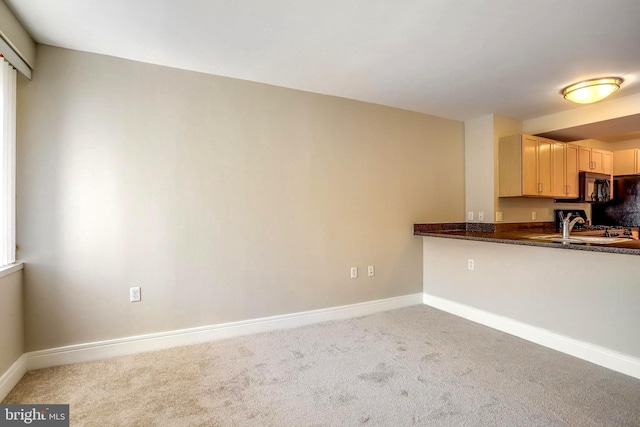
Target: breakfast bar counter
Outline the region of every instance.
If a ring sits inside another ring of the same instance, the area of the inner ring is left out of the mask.
[[[640,321],[638,306],[640,299],[640,263],[630,255],[640,255],[640,240],[636,240],[638,229],[620,228],[586,225],[596,229],[572,230],[570,237],[592,236],[605,238],[605,230],[615,242],[608,244],[563,244],[532,237],[561,236],[555,223],[458,223],[414,224],[414,235],[421,236],[422,250],[423,291],[425,303],[454,314],[632,376],[640,379],[640,336],[633,329]]]
[[[465,240],[469,240],[518,245],[545,247],[560,249],[611,253],[634,255],[640,255],[640,242],[636,228],[632,238],[620,238],[611,243],[580,242],[571,240],[567,241],[558,238],[553,241],[548,238],[540,238],[559,234],[553,222],[536,222],[534,223],[438,223],[414,224],[414,235],[421,236]],[[570,234],[578,240],[582,236],[593,237],[596,233],[576,231]]]

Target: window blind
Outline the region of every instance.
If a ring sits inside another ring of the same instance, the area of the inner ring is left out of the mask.
[[[16,151],[16,99],[17,71],[6,61],[5,57],[0,57],[0,168],[0,267],[10,264],[15,262],[16,245],[15,234],[15,202],[16,198],[15,185]]]

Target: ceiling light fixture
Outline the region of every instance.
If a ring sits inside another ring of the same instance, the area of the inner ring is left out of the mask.
[[[564,98],[576,103],[585,104],[593,103],[603,99],[619,89],[623,79],[616,77],[607,77],[588,80],[573,84],[563,89],[562,94]]]

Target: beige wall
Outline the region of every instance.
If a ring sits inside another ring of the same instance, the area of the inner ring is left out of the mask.
[[[474,212],[474,222],[478,222],[478,212],[484,212],[483,222],[494,222],[493,190],[494,170],[492,166],[493,160],[493,131],[494,115],[488,115],[469,121],[465,122],[465,212]]]
[[[464,129],[462,123],[387,107],[39,45],[37,70],[31,82],[20,79],[18,91],[18,255],[25,263],[27,350],[38,349],[322,308],[420,292],[422,287],[422,245],[412,234],[413,223],[464,220]],[[128,288],[142,285],[142,303],[128,303]],[[360,278],[349,280],[350,266],[360,267]],[[376,277],[366,278],[366,265],[376,265]]]
[[[562,335],[594,344],[635,357],[640,357],[640,336],[637,332],[637,326],[640,322],[640,289],[636,280],[640,275],[640,264],[638,256],[536,247],[424,237],[424,293],[429,294],[555,332]],[[469,271],[466,264],[469,257],[475,261],[475,270]]]
[[[518,197],[508,197],[506,198],[497,198],[498,210],[503,212],[504,222],[543,222],[554,221],[554,210],[559,209],[580,209],[584,210],[589,218],[592,211],[590,205],[586,203],[554,203],[554,199],[545,199]],[[536,221],[532,220],[532,212],[536,212]]]
[[[9,367],[22,355],[25,349],[24,338],[23,305],[22,270],[20,270],[0,278],[0,376],[6,372]]]

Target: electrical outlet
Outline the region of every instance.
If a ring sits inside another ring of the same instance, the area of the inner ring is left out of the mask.
[[[471,211],[470,210],[467,214],[467,220],[469,221],[473,221],[474,219],[474,213]]]
[[[351,267],[350,271],[350,275],[351,279],[356,279],[358,276],[358,268],[356,267]]]
[[[474,259],[468,259],[468,270],[474,270],[475,268],[475,264]]]
[[[497,212],[495,213],[496,217],[496,222],[502,222],[503,220],[503,212]]]
[[[368,275],[369,277],[373,277],[375,274],[374,266],[373,265],[369,265],[371,266],[368,266]]]
[[[484,221],[484,212],[478,212],[478,221]]]
[[[531,219],[534,220],[538,219],[537,218],[537,213],[534,211],[532,211],[531,215]]]
[[[141,301],[141,288],[139,287],[131,287],[130,290],[130,302],[137,302]]]

